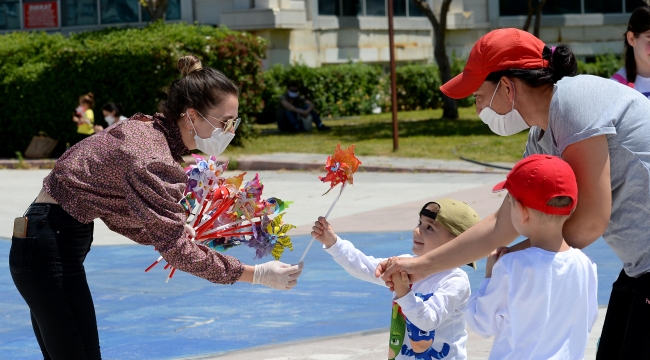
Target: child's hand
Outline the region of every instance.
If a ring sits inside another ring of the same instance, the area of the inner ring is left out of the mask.
[[[491,278],[493,266],[499,258],[509,252],[507,247],[500,246],[495,250],[487,257],[486,272],[486,278]]]
[[[409,285],[410,283],[409,278],[407,273],[402,271],[393,273],[392,278],[394,290],[397,296],[397,298],[401,298],[407,294],[410,290]]]
[[[333,246],[337,240],[337,236],[334,232],[332,227],[327,221],[324,217],[319,217],[317,223],[316,221],[312,230],[311,235],[317,240],[323,244],[327,248]]]

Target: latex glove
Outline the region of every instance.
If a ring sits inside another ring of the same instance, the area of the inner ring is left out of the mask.
[[[297,285],[297,279],[300,275],[303,268],[303,264],[302,262],[296,265],[291,265],[276,261],[271,261],[263,264],[255,265],[253,280],[252,284],[260,284],[278,290],[289,290]]]

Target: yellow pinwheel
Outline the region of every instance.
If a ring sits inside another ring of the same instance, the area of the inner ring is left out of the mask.
[[[272,243],[276,243],[275,244],[271,253],[277,261],[279,260],[284,251],[285,248],[289,248],[293,252],[293,247],[291,242],[291,238],[287,234],[288,231],[297,227],[290,224],[285,224],[281,221],[284,214],[285,213],[281,213],[272,220],[268,225],[266,229]]]

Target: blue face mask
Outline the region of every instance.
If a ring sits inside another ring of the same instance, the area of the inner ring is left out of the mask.
[[[288,96],[292,98],[295,98],[299,96],[299,92],[293,92],[289,90],[288,92]]]

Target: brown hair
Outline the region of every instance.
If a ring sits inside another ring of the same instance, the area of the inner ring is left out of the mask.
[[[177,65],[182,77],[172,82],[167,91],[167,99],[159,104],[159,110],[163,113],[166,120],[176,122],[182,114],[189,108],[195,109],[201,113],[206,113],[208,109],[219,105],[223,99],[225,95],[230,95],[239,96],[239,90],[237,86],[220,71],[210,68],[204,68],[198,58],[192,55],[186,55],[179,59]]]
[[[92,92],[88,92],[88,93],[81,96],[80,97],[79,99],[80,103],[88,105],[88,108],[91,109],[93,108],[95,103],[94,99],[94,95]]]
[[[627,36],[627,32],[632,32],[635,38],[638,38],[640,34],[649,30],[650,30],[650,6],[642,6],[634,10],[628,22],[627,30],[624,36],[624,55],[626,75],[626,79],[628,83],[634,83],[637,76],[637,72],[636,63],[634,55],[634,48],[628,43]]]

